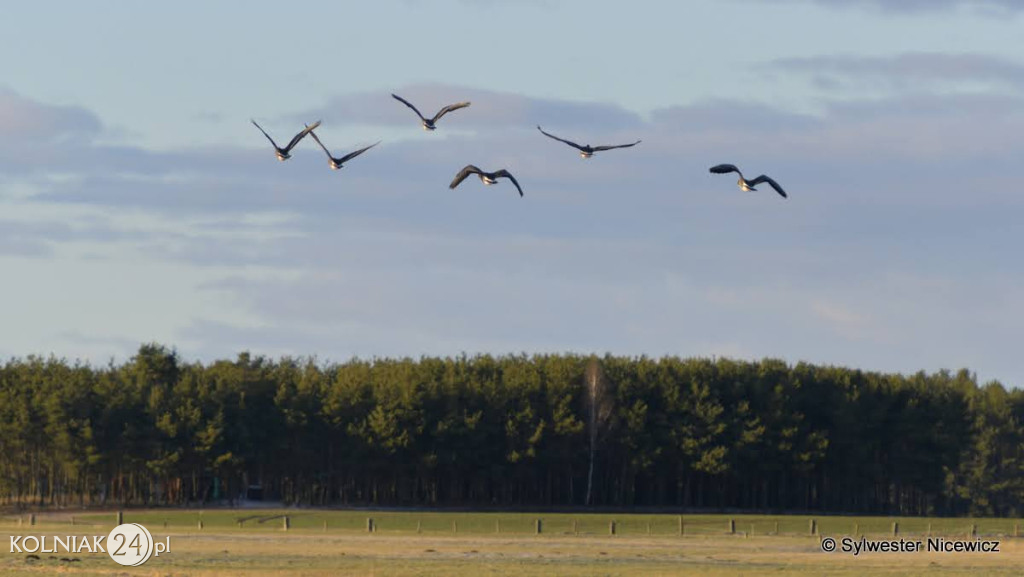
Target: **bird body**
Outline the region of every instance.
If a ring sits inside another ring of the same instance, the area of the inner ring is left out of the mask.
[[[251,119],[252,124],[256,126],[271,143],[275,150],[276,157],[282,162],[290,158],[290,152],[305,136],[311,132],[321,124],[319,120],[310,125],[306,125],[305,129],[293,137],[287,146],[283,147],[279,147],[275,142],[258,123]]]
[[[393,98],[401,102],[414,111],[421,120],[422,128],[427,131],[432,131],[436,129],[436,122],[447,113],[470,106],[471,102],[461,102],[445,106],[441,109],[431,118],[425,118],[414,105],[396,94],[392,94]]]
[[[739,177],[737,184],[740,189],[746,192],[753,191],[757,191],[756,185],[763,183],[769,184],[778,194],[784,198],[788,198],[787,194],[777,182],[771,178],[763,174],[753,179],[748,180],[743,176],[741,171],[734,165],[730,164],[720,164],[710,168],[709,171],[716,174],[725,174],[733,172],[737,173]]]
[[[338,170],[342,168],[344,163],[361,154],[380,143],[380,141],[366,147],[354,151],[339,158],[333,157],[331,153],[319,139],[315,132],[310,131],[311,135],[318,145],[323,149],[327,156],[329,161],[329,165],[332,170]]]
[[[523,196],[523,191],[519,184],[512,174],[504,169],[492,172],[486,172],[475,166],[470,164],[465,167],[458,173],[450,184],[449,188],[454,189],[471,174],[476,174],[485,185],[492,185],[497,183],[497,179],[502,178],[507,178],[515,185],[521,197]]]
[[[538,124],[537,129],[543,134],[548,137],[566,144],[579,150],[581,158],[586,159],[591,158],[595,152],[615,149],[632,147],[641,142],[641,139],[633,143],[618,145],[591,146],[588,144],[582,146],[576,143],[556,136],[544,131]]]

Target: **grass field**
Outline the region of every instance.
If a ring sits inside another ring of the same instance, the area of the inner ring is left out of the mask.
[[[1024,539],[1014,537],[1015,521],[999,519],[900,519],[873,517],[813,517],[820,535],[810,535],[811,516],[685,515],[681,537],[678,515],[467,513],[430,512],[218,509],[125,511],[124,521],[142,523],[159,539],[170,535],[173,550],[139,568],[121,568],[104,555],[81,554],[79,563],[60,562],[61,554],[30,561],[24,553],[9,553],[10,535],[104,535],[115,526],[115,512],[40,513],[31,527],[27,515],[0,517],[0,575],[115,575],[194,576],[375,575],[416,576],[561,575],[569,576],[750,575],[806,576],[831,575],[1020,575],[1024,566]],[[892,539],[892,522],[897,521],[900,538],[923,539],[926,532],[952,539],[966,539],[973,526],[981,538],[1000,540],[1000,553],[824,553],[819,539],[852,535],[854,530],[870,539]],[[367,518],[374,519],[375,532],[367,532]],[[615,536],[610,535],[610,522],[615,521]],[[542,521],[541,534],[536,533],[538,518]]]

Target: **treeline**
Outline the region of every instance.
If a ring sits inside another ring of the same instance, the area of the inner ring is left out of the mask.
[[[9,505],[56,506],[108,504],[179,505],[241,498],[251,486],[260,486],[264,498],[311,505],[350,504],[450,506],[641,506],[854,512],[858,513],[1021,516],[1024,512],[1024,393],[993,383],[980,386],[969,372],[901,375],[784,362],[568,355],[355,360],[327,366],[310,359],[270,359],[242,354],[234,361],[186,363],[164,346],[146,345],[125,365],[100,367],[33,357],[11,360],[0,368],[0,501]]]

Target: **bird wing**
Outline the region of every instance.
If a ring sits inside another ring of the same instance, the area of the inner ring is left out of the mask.
[[[450,184],[449,188],[454,189],[471,174],[483,174],[482,170],[475,166],[470,164],[465,167],[458,173]]]
[[[496,178],[504,177],[509,179],[517,188],[521,197],[523,196],[523,191],[519,184],[512,174],[505,169],[501,169],[492,174]]]
[[[543,134],[548,137],[566,144],[578,149],[582,150],[585,148],[574,142],[560,138],[545,131],[538,125],[537,127],[539,131]]]
[[[378,142],[355,151],[345,155],[336,161],[340,164],[344,164],[343,163],[354,158],[380,143],[380,140]]]
[[[634,146],[642,141],[637,139],[637,141],[629,144],[597,146],[592,148],[595,151],[603,151],[615,149],[620,148],[626,148]]]
[[[432,123],[437,121],[443,116],[449,112],[470,106],[471,102],[462,102],[453,104],[444,107],[440,110],[437,113],[431,120]]]
[[[421,120],[426,120],[418,110],[418,109],[409,102],[398,95],[392,94],[392,97],[401,102],[414,111]]]
[[[318,120],[311,125],[305,125],[305,127],[302,131],[295,135],[284,150],[287,153],[300,141],[308,134],[320,125],[321,121]]]
[[[327,155],[327,156],[333,160],[333,158],[330,152],[323,144],[315,133],[315,132],[311,131],[310,134],[317,143],[324,151]]]
[[[755,186],[761,183],[768,183],[779,194],[784,198],[788,198],[786,193],[776,181],[769,177],[765,175],[761,175],[749,181],[750,186]]]
[[[275,149],[279,148],[271,137],[262,128],[254,121],[256,120],[251,119],[252,124],[256,126],[271,143],[274,147]]]
[[[725,174],[735,172],[739,174],[742,179],[742,174],[738,168],[734,165],[730,164],[721,164],[712,167],[709,169],[711,173],[720,174]]]

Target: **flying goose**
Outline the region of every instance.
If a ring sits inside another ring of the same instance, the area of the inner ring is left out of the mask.
[[[780,195],[784,198],[788,198],[786,193],[776,181],[765,175],[761,175],[751,180],[745,179],[740,171],[735,165],[729,164],[721,164],[710,168],[710,173],[721,174],[725,174],[733,172],[739,174],[739,179],[737,183],[740,189],[744,191],[756,191],[755,186],[762,183],[767,183]]]
[[[333,157],[328,149],[323,144],[313,130],[309,133],[317,143],[324,151],[327,155],[329,159],[329,165],[332,170],[337,170],[343,167],[344,163],[361,154],[380,143],[380,141],[373,144],[350,153],[339,158]]]
[[[295,135],[286,147],[282,148],[278,146],[272,138],[257,124],[255,120],[251,120],[252,124],[258,128],[271,143],[274,147],[277,158],[282,162],[290,158],[290,152],[298,143],[303,138],[309,133],[320,125],[321,121],[318,120],[311,125],[306,125],[304,130]]]
[[[455,188],[471,174],[476,174],[485,185],[492,185],[496,183],[498,178],[508,178],[517,188],[521,197],[523,196],[523,191],[515,178],[507,170],[503,169],[493,172],[485,172],[475,166],[470,164],[463,168],[454,178],[449,187],[451,189]]]
[[[439,110],[433,118],[428,119],[423,117],[416,107],[409,102],[398,95],[392,94],[392,97],[403,103],[415,112],[421,120],[423,129],[425,130],[432,131],[436,129],[435,123],[447,113],[462,108],[470,106],[471,102],[462,102],[446,106]]]
[[[616,145],[598,146],[592,147],[589,145],[582,146],[574,142],[557,137],[545,131],[538,125],[537,127],[540,132],[546,136],[555,140],[562,142],[579,150],[581,158],[586,159],[592,157],[594,152],[603,151],[620,148],[626,148],[634,146],[642,141],[641,140],[628,144]]]

